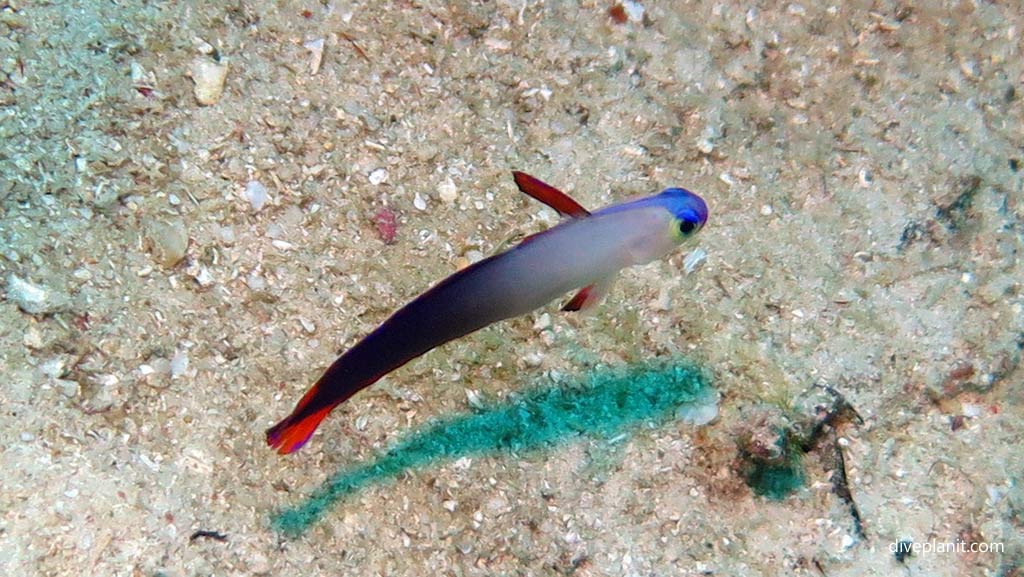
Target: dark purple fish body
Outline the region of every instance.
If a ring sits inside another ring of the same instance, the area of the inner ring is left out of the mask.
[[[662,204],[644,199],[566,222],[529,238],[511,250],[480,261],[448,277],[397,311],[381,325],[337,359],[303,398],[290,416],[267,432],[268,443],[285,453],[293,452],[303,445],[323,418],[336,406],[395,369],[443,344],[501,320],[529,313],[571,290],[611,278],[622,268],[660,258],[680,242],[674,223],[678,218]]]

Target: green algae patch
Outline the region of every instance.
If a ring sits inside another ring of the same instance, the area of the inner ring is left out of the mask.
[[[782,420],[782,414],[773,410],[745,415],[747,431],[739,435],[738,441],[740,473],[745,482],[755,494],[774,500],[782,500],[806,484],[802,456],[806,450],[792,430],[792,424]]]
[[[744,479],[754,493],[772,500],[782,500],[804,485],[805,477],[801,458],[797,455],[793,455],[787,462],[774,464],[762,462],[754,462],[744,472]]]
[[[713,413],[717,397],[707,373],[688,361],[663,360],[615,368],[596,368],[562,386],[533,389],[506,402],[487,405],[477,412],[440,419],[411,434],[387,452],[369,462],[337,473],[316,490],[300,505],[277,513],[271,520],[273,529],[289,536],[300,536],[337,502],[369,485],[394,479],[406,471],[465,456],[548,450],[581,435],[611,436],[644,422],[663,423],[677,416],[701,422],[700,416]]]

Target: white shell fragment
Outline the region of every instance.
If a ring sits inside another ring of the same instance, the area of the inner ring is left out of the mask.
[[[212,285],[214,281],[214,277],[205,266],[199,266],[197,270],[192,276],[200,287],[206,288]]]
[[[684,404],[677,409],[676,414],[677,418],[685,422],[695,426],[702,426],[712,422],[718,417],[719,411],[718,407],[719,397],[716,392],[710,392],[693,401],[694,402]]]
[[[201,54],[209,56],[213,54],[216,50],[214,46],[205,40],[199,37],[194,37],[192,40],[192,44],[194,49]]]
[[[687,275],[691,274],[701,267],[707,259],[707,252],[702,248],[698,247],[686,256],[684,260],[684,270]]]
[[[304,47],[310,52],[310,75],[316,75],[320,69],[322,63],[325,43],[323,38],[312,40],[304,43]]]
[[[368,179],[370,183],[374,185],[378,185],[382,184],[387,181],[388,177],[388,171],[383,168],[377,168],[370,172]]]
[[[43,286],[33,284],[11,273],[7,279],[7,299],[15,304],[23,311],[30,314],[46,314],[65,309],[68,303],[66,297],[58,294],[54,291]]]
[[[195,58],[192,64],[191,75],[195,84],[194,91],[197,102],[201,105],[207,106],[215,104],[219,101],[223,93],[228,70],[227,60],[216,61],[205,57]]]
[[[642,22],[645,14],[645,8],[641,3],[634,0],[625,0],[622,5],[626,12],[628,17],[631,22]]]
[[[483,401],[480,396],[479,392],[473,389],[465,389],[467,400],[470,406],[475,409],[483,409],[485,406]]]
[[[414,197],[413,204],[416,209],[423,211],[427,209],[427,204],[425,199],[417,192]]]
[[[300,316],[299,321],[303,328],[306,333],[311,334],[315,333],[316,329],[316,325],[311,321],[305,318],[301,317]]]

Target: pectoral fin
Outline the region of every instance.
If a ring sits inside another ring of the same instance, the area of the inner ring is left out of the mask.
[[[605,297],[610,290],[615,277],[608,277],[583,288],[569,301],[563,306],[561,310],[570,312],[591,310]]]
[[[589,216],[590,212],[569,196],[555,188],[534,177],[520,171],[513,171],[513,176],[517,185],[522,192],[556,210],[560,215],[578,218]]]

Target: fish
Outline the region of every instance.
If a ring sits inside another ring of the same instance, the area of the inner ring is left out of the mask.
[[[520,191],[556,210],[565,219],[551,228],[529,236],[510,249],[481,260],[448,276],[391,315],[387,320],[336,359],[300,399],[291,414],[266,431],[267,444],[281,454],[293,453],[304,446],[327,415],[337,406],[401,366],[435,348],[497,322],[531,312],[572,291],[580,290],[562,307],[563,311],[591,310],[608,293],[617,274],[624,268],[648,263],[665,256],[698,233],[708,220],[708,207],[701,197],[683,188],[667,188],[658,194],[616,204],[592,213],[559,189],[523,172],[513,171],[513,178]]]

